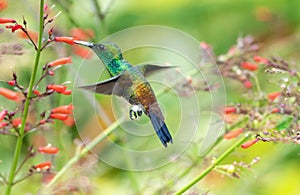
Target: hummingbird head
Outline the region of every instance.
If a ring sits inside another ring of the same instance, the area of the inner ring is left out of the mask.
[[[110,62],[112,60],[119,60],[123,59],[122,52],[121,54],[121,50],[115,43],[109,42],[104,42],[102,43],[98,43],[93,45],[95,46],[91,47],[94,52],[102,59],[107,60],[107,62]]]
[[[109,64],[112,60],[119,60],[123,59],[122,52],[121,54],[121,50],[115,43],[109,42],[98,43],[94,43],[83,41],[81,41],[75,40],[74,43],[88,47],[92,49],[97,55],[105,64]]]

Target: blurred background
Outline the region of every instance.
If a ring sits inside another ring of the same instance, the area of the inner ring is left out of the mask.
[[[212,46],[217,56],[226,53],[239,37],[251,35],[261,47],[260,55],[268,57],[273,56],[279,56],[298,65],[300,58],[300,1],[270,0],[213,0],[209,1],[189,0],[142,1],[138,0],[89,0],[85,1],[65,0],[45,0],[49,7],[55,5],[49,14],[53,17],[61,11],[59,15],[50,26],[54,26],[54,31],[57,36],[78,36],[85,40],[98,41],[114,33],[124,29],[141,25],[161,25],[175,28],[191,35],[200,42],[204,41]],[[64,178],[65,190],[62,194],[171,194],[198,175],[210,163],[211,157],[217,156],[235,141],[221,141],[208,157],[199,159],[198,153],[199,145],[193,144],[177,159],[165,166],[153,170],[138,172],[132,172],[112,167],[103,162],[99,161],[91,155],[79,162]],[[249,170],[241,168],[239,179],[226,176],[226,173],[213,172],[189,190],[190,194],[230,194],[261,195],[286,194],[293,195],[300,194],[299,183],[300,179],[299,156],[300,147],[293,144],[260,143],[246,150],[238,149],[221,164],[230,164],[235,161],[249,163],[258,156],[261,160]],[[91,118],[83,113],[76,113],[85,123],[78,134],[76,126],[68,127],[61,123],[57,123],[49,129],[28,137],[26,141],[28,146],[33,142],[36,146],[49,143],[60,147],[61,151],[55,158],[55,170],[59,170],[73,154],[79,139],[79,134],[86,139],[91,139],[100,133],[94,129],[96,122],[103,130],[115,119],[111,109],[111,97],[96,96],[96,98],[105,114]],[[20,78],[20,82],[28,83],[33,62],[34,50],[17,32],[13,34],[1,25],[0,34],[0,65],[1,69],[0,80],[9,80],[13,71],[17,72]],[[92,54],[74,47],[58,44],[44,51],[41,60],[41,65],[60,57],[72,56],[73,62],[72,67],[63,67],[58,75],[48,81],[74,81],[74,73],[81,63],[98,63]],[[0,0],[0,17],[14,18],[21,23],[23,15],[28,23],[28,28],[34,32],[38,30],[38,1],[30,0],[19,1],[7,0]],[[0,171],[6,175],[9,167],[8,163],[13,153],[14,138],[0,135]],[[244,100],[240,95],[246,91],[242,85],[225,78],[227,104],[233,104]],[[41,176],[34,176],[15,187],[14,193],[38,192],[41,187]],[[44,109],[71,102],[72,97],[63,97],[55,96],[51,99],[40,102],[33,114]],[[7,52],[3,44],[21,44],[21,53]],[[279,88],[275,85],[263,82],[262,87],[265,92],[270,92]],[[177,178],[181,171],[189,167],[193,167],[185,177]],[[96,152],[109,151],[104,142],[97,147]],[[112,134],[111,139],[122,144],[123,140],[119,138],[117,134]],[[46,157],[39,156],[30,162],[34,164]],[[172,185],[164,186],[167,180],[176,180]],[[208,99],[202,91],[197,97],[203,102],[202,95]],[[69,189],[75,185],[80,189],[74,192]],[[1,100],[0,106],[11,106]],[[164,106],[167,108],[172,106],[172,102]],[[169,122],[171,127],[177,122]],[[135,58],[129,54],[128,58]],[[157,139],[154,135],[150,139]],[[262,72],[258,73],[263,76]]]

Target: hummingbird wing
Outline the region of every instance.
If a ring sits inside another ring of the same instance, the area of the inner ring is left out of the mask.
[[[137,66],[141,72],[142,72],[145,77],[151,75],[151,74],[156,72],[160,70],[171,68],[175,68],[177,66],[164,66],[149,64],[139,64],[141,65],[137,65]]]
[[[116,95],[122,97],[126,97],[129,88],[132,84],[132,81],[126,76],[122,73],[122,74],[110,78],[101,82],[100,82],[93,84],[84,86],[80,86],[78,87],[87,90],[92,91],[96,93],[108,95]]]
[[[111,95],[113,91],[115,84],[119,78],[120,75],[114,77],[112,77],[104,81],[89,85],[84,86],[80,86],[77,88],[81,88],[90,91],[95,91],[93,92],[102,94]]]
[[[167,147],[167,143],[169,142],[172,143],[172,137],[164,121],[164,118],[157,102],[155,102],[150,106],[148,111],[148,115],[155,130],[160,140],[165,147]]]

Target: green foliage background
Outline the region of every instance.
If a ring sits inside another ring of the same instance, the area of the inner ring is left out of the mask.
[[[300,43],[300,1],[272,0],[213,0],[209,1],[193,0],[167,0],[163,1],[157,0],[148,1],[132,0],[114,0],[102,24],[95,15],[95,11],[92,1],[67,0],[63,1],[50,1],[45,2],[50,5],[55,4],[54,12],[63,11],[61,15],[54,21],[55,29],[62,35],[68,35],[71,28],[76,27],[93,29],[95,33],[95,40],[98,41],[108,35],[126,28],[142,25],[166,25],[186,32],[199,40],[211,44],[217,54],[225,53],[239,36],[252,35],[261,43],[263,47],[261,55],[270,56],[280,56],[285,59],[299,63]],[[192,188],[190,192],[199,191],[203,193],[209,190],[209,194],[230,194],[261,195],[286,194],[293,195],[300,194],[299,181],[300,181],[299,156],[300,147],[292,144],[286,144],[260,143],[246,150],[239,149],[223,163],[230,163],[241,160],[245,162],[251,161],[254,157],[259,156],[261,161],[249,171],[243,171],[240,179],[224,177],[220,174],[211,173],[202,181]],[[164,180],[184,167],[185,163],[175,161],[169,165],[153,171],[131,173],[113,168],[101,162],[86,173],[79,172],[83,175],[88,175],[92,186],[91,194],[118,194],[133,194],[134,191],[141,194],[151,194],[157,186],[161,186]],[[2,32],[0,36],[0,42],[22,42],[25,46],[25,55],[15,57],[1,56],[0,66],[1,68],[0,79],[6,80],[10,78],[11,69],[21,73],[20,77],[24,82],[28,81],[33,53],[29,46],[20,39],[15,39],[13,34]],[[24,15],[31,30],[37,30],[37,15],[38,1],[31,0],[21,1],[9,0],[8,8],[0,12],[0,17],[16,18],[20,22]],[[64,142],[64,148],[59,157],[57,168],[61,167],[74,150],[73,139],[76,135],[75,130],[64,133],[55,132]],[[11,158],[13,140],[1,136],[0,153],[0,171],[6,173],[9,166],[6,162]],[[227,103],[234,103],[241,100],[241,93],[246,92],[240,84],[225,79],[227,91]],[[13,189],[15,193],[35,192],[40,188],[39,177],[34,177]],[[190,180],[203,169],[206,163],[199,163],[188,176],[181,180],[173,186],[169,186],[173,190],[178,189]],[[58,58],[57,51],[46,51],[42,59],[45,63]],[[263,83],[263,90],[267,93],[279,88],[271,84]],[[72,80],[73,74],[64,69],[64,74],[58,80]],[[268,10],[265,17],[272,17],[265,22],[259,19],[259,10]],[[110,5],[110,0],[99,1],[102,10],[106,10]],[[221,149],[230,146],[231,142],[222,143],[215,153],[219,154]],[[81,59],[74,56],[73,64],[79,64]],[[68,49],[60,48],[65,54],[73,55]],[[193,153],[191,148],[188,153],[197,159],[197,152]],[[57,100],[55,96],[53,101],[67,102],[71,99]],[[52,128],[62,128],[61,123]],[[77,194],[84,194],[87,192],[83,191]],[[51,133],[46,132],[49,138]],[[61,8],[66,7],[68,11]],[[51,139],[55,142],[55,137]]]

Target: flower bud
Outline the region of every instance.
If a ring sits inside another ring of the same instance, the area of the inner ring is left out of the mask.
[[[269,62],[269,60],[260,56],[255,56],[253,57],[254,61],[256,61],[257,63],[268,64]]]
[[[59,93],[61,93],[65,91],[67,87],[63,85],[61,85],[51,84],[47,86],[48,91],[49,90],[53,90]]]
[[[64,121],[65,120],[69,117],[68,116],[67,114],[57,113],[52,113],[54,114],[50,114],[50,118]]]
[[[61,58],[56,60],[49,63],[48,64],[49,67],[52,67],[65,64],[70,63],[72,63],[72,61],[71,57],[67,57],[65,58]]]
[[[256,139],[252,140],[246,142],[241,145],[242,148],[245,149],[249,148],[250,147],[259,141],[259,139],[255,138]]]
[[[16,23],[16,20],[9,18],[0,18],[0,24],[11,23]]]
[[[0,88],[0,95],[1,95],[8,99],[13,100],[17,102],[20,101],[20,98],[17,93],[8,89],[4,88]]]
[[[38,96],[42,94],[37,90],[35,89],[34,88],[33,93]]]
[[[51,113],[56,113],[67,114],[71,114],[74,108],[75,107],[71,104],[67,105],[65,105],[57,107],[51,110]]]
[[[280,108],[273,108],[271,111],[271,113],[280,113]]]
[[[250,62],[242,62],[241,65],[241,67],[245,69],[250,71],[254,71],[258,69],[258,65]]]
[[[49,146],[45,146],[47,147],[40,147],[38,148],[38,152],[42,153],[51,154],[55,154],[59,152],[59,149],[55,147]]]
[[[236,108],[231,106],[228,106],[224,108],[224,113],[227,114],[235,113],[236,112]]]
[[[268,99],[270,102],[274,101],[277,97],[281,95],[281,92],[273,92],[267,95]]]
[[[224,139],[228,139],[226,140],[232,139],[237,137],[243,132],[243,128],[239,128],[228,132],[225,134],[224,135]]]
[[[62,42],[73,45],[75,40],[78,40],[76,38],[72,37],[55,37],[54,40],[56,42]]]
[[[4,118],[8,113],[8,111],[6,110],[2,110],[0,113],[0,121],[1,123]]]
[[[12,80],[7,82],[10,86],[15,86],[16,82],[15,80]]]
[[[248,80],[247,79],[244,83],[244,86],[249,89],[253,88],[252,87],[252,83]]]
[[[11,29],[11,30],[13,34],[16,30],[23,29],[23,26],[18,24],[13,25],[7,26],[6,27],[6,28]]]
[[[52,165],[50,161],[45,161],[47,162],[43,162],[38,164],[33,167],[39,172],[43,170],[49,170],[50,169]]]
[[[72,90],[66,90],[64,91],[60,94],[69,95],[72,93]]]
[[[7,122],[1,122],[0,124],[0,128],[2,128],[9,125],[8,124]]]
[[[14,118],[12,121],[12,123],[13,127],[17,128],[21,126],[22,120],[21,118]]]

